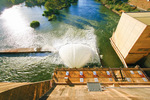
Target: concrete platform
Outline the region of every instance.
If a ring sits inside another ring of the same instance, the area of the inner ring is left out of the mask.
[[[53,91],[52,92],[47,99],[48,100],[148,100],[150,99],[149,94],[150,96],[150,86],[143,88],[145,87],[139,88],[107,88],[106,90],[99,92],[89,92],[87,86],[88,85],[77,85],[73,86],[63,85],[57,85]]]

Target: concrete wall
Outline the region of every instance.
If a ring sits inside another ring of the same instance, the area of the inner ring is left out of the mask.
[[[0,93],[0,100],[39,100],[40,97],[44,95],[47,91],[51,89],[52,87],[51,81],[49,80],[50,81],[45,81],[41,82],[33,83],[21,86],[10,89],[6,91]]]
[[[142,12],[138,13],[123,13],[121,17],[115,32],[114,32],[112,37],[111,39],[120,53],[120,55],[118,55],[120,59],[124,58],[125,62],[128,64],[133,64],[137,62],[139,60],[145,56],[147,56],[150,52],[150,16],[150,12]],[[119,56],[122,55],[122,57]],[[123,59],[122,62],[124,62]]]
[[[148,10],[146,9],[150,8],[150,0],[149,2],[146,0],[129,0],[129,4],[131,4],[143,9]]]
[[[147,26],[143,32],[140,36],[139,38],[133,46],[131,50],[130,49],[129,53],[125,59],[125,60],[128,64],[132,64],[137,62],[139,60],[145,56],[147,56],[150,52],[150,26]]]
[[[139,38],[130,51],[130,53],[139,53],[143,54],[150,53],[150,26],[147,26],[145,30],[143,32]]]
[[[132,17],[124,13],[123,13],[121,17],[115,32],[112,37],[112,39],[119,50],[123,56],[125,58],[126,58],[130,51],[133,46],[136,42],[142,33],[144,29],[145,31],[146,25]]]
[[[125,62],[128,64],[134,64],[135,63],[145,56],[147,55],[141,54],[136,53],[134,54],[128,54],[126,58],[125,57]]]

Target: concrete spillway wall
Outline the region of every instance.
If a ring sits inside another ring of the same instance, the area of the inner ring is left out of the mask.
[[[40,98],[48,91],[52,88],[52,81],[50,80],[46,81],[45,81],[33,83],[19,83],[21,84],[17,83],[5,83],[3,86],[3,83],[0,83],[0,89],[4,91],[0,91],[0,100],[39,100],[39,98]]]

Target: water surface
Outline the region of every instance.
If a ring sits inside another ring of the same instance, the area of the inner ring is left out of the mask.
[[[95,53],[95,54],[91,61],[93,63],[99,63],[99,58],[97,54],[97,47],[99,48],[101,56],[103,55],[102,63],[104,67],[118,67],[122,66],[117,56],[111,46],[109,39],[114,31],[119,20],[119,16],[115,14],[109,10],[99,3],[92,0],[79,0],[78,3],[73,5],[69,8],[64,9],[60,11],[60,15],[58,16],[56,21],[49,22],[47,18],[41,15],[45,9],[44,7],[37,7],[37,6],[30,8],[23,5],[25,4],[16,5],[10,8],[5,9],[1,11],[0,20],[0,50],[15,48],[31,48],[40,47],[45,50],[50,50],[54,52],[51,54],[47,54],[43,56],[26,56],[0,57],[0,81],[38,81],[50,79],[53,71],[57,64],[63,64],[63,63],[58,54],[59,49],[64,45],[71,43],[81,43],[89,46]],[[30,27],[30,22],[37,19],[40,23],[40,27],[35,29]]]

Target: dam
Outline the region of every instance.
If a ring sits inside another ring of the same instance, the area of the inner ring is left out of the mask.
[[[64,100],[69,99],[67,100],[80,99],[84,100],[99,99],[132,99],[132,98],[137,99],[144,99],[148,100],[149,98],[150,92],[150,80],[145,71],[150,71],[150,68],[141,68],[138,65],[133,68],[106,68],[94,67],[93,65],[91,69],[88,65],[88,67],[82,67],[88,63],[88,62],[92,55],[91,56],[92,53],[91,48],[82,44],[67,44],[60,49],[59,53],[66,67],[62,66],[62,68],[55,68],[55,69],[52,75],[52,79],[50,80],[43,81],[39,82],[21,82],[23,83],[4,82],[0,83],[0,99],[3,100],[7,99],[12,100],[16,99],[17,100],[43,100],[60,99]],[[89,52],[89,57],[88,55]]]
[[[119,99],[126,100],[136,99],[149,100],[150,90],[150,80],[145,72],[150,70],[150,68],[142,68],[137,65],[132,68],[128,68],[127,64],[125,59],[121,56],[121,60],[125,66],[118,68],[117,59],[112,59],[114,58],[112,49],[109,44],[109,40],[110,34],[114,25],[117,21],[118,16],[114,15],[112,18],[112,13],[102,6],[101,7],[101,15],[94,13],[99,11],[99,4],[89,0],[85,3],[86,0],[80,0],[80,4],[76,6],[75,4],[71,9],[66,9],[61,11],[62,15],[60,16],[59,20],[54,22],[48,23],[44,26],[50,26],[54,29],[40,27],[39,29],[33,30],[23,25],[24,29],[23,31],[28,34],[24,34],[25,38],[20,37],[20,30],[16,31],[16,27],[12,27],[6,31],[5,29],[1,31],[8,32],[8,33],[3,35],[9,35],[7,36],[3,36],[3,41],[6,41],[5,44],[0,44],[1,47],[8,48],[18,47],[21,48],[26,47],[43,46],[43,44],[49,43],[48,48],[51,44],[58,50],[60,50],[59,53],[63,62],[57,60],[60,59],[57,50],[57,54],[49,55],[45,57],[5,57],[1,58],[1,67],[0,72],[2,73],[0,77],[0,96],[0,100],[53,100],[81,100],[102,99],[115,100]],[[92,60],[91,56],[93,56],[92,50],[95,50],[96,47],[95,34],[97,34],[99,44],[101,51],[105,54],[104,57],[106,65],[111,65],[106,67],[105,66],[95,65],[84,67],[83,66],[91,60]],[[77,44],[83,44],[90,47],[91,51],[85,47],[84,51],[77,45],[71,46],[66,46],[70,43]],[[26,7],[18,6],[12,9],[26,9]],[[19,52],[24,52],[28,51],[28,49],[24,51],[22,49],[18,49]],[[60,66],[52,65],[55,61],[55,64],[64,64]],[[32,47],[30,51],[36,51]],[[94,6],[97,8],[92,9],[90,8]],[[69,15],[63,12],[72,13]],[[78,7],[81,9],[73,10]],[[85,19],[88,15],[88,21]],[[46,20],[41,18],[42,22]],[[120,36],[119,32],[118,34],[114,36]],[[74,48],[69,50],[68,47]],[[11,31],[11,35],[7,34]],[[5,12],[1,19],[6,14]],[[104,26],[107,29],[103,30]],[[65,46],[67,47],[68,51],[65,48],[64,50]],[[85,63],[81,64],[82,60]],[[87,15],[83,15],[84,12]],[[9,25],[11,23],[5,23]],[[138,33],[142,35],[144,33]],[[120,51],[117,48],[116,51]],[[7,17],[5,20],[10,18]],[[118,56],[120,53],[117,52]],[[26,31],[29,29],[31,31]],[[108,34],[103,34],[106,32]],[[121,39],[119,43],[117,44],[121,43]],[[74,10],[74,12],[70,11]],[[120,37],[116,39],[120,39]],[[87,55],[85,54],[90,53]]]
[[[143,72],[149,70],[150,72],[150,68],[56,68],[54,72],[52,79],[53,80],[41,81],[43,82],[28,83],[30,82],[22,83],[0,83],[0,98],[1,100],[5,100],[9,98],[9,100],[39,100],[45,100],[58,99],[67,100],[65,99],[72,100],[77,99],[81,100],[102,99],[114,99],[112,100],[121,99],[143,99],[148,100],[149,98],[150,92],[150,83],[149,79],[145,73]]]

